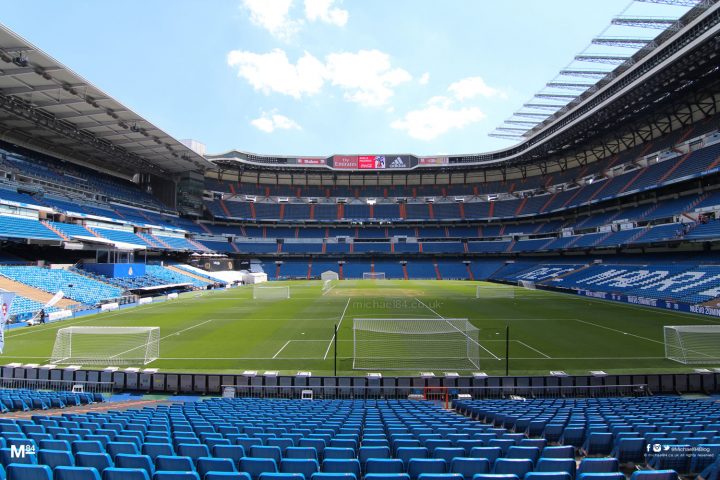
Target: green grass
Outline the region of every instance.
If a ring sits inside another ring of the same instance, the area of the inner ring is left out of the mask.
[[[321,282],[277,282],[272,285],[290,285],[292,299],[282,300],[252,300],[252,286],[205,294],[200,297],[187,296],[179,300],[80,318],[53,324],[7,331],[4,362],[46,363],[51,353],[57,329],[71,325],[136,326],[158,326],[161,330],[160,359],[146,366],[174,372],[237,373],[246,370],[275,370],[293,374],[299,370],[311,370],[315,376],[333,374],[333,351],[331,341],[335,324],[339,324],[338,347],[338,375],[365,375],[364,371],[352,370],[352,318],[468,318],[480,331],[481,357],[479,370],[492,374],[505,374],[505,328],[510,327],[510,374],[547,374],[552,370],[564,370],[571,374],[586,374],[590,370],[604,370],[609,373],[689,371],[693,368],[664,359],[663,325],[716,324],[720,322],[704,317],[590,299],[557,293],[515,289],[515,299],[475,299],[477,282],[429,281],[338,281],[331,290],[323,294]],[[386,371],[393,375],[418,374],[418,369]]]

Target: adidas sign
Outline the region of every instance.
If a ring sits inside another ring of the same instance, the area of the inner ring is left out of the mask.
[[[401,157],[397,157],[390,163],[390,168],[406,168],[406,164],[405,163]]]

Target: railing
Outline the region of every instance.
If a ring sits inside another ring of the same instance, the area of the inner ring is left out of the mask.
[[[35,379],[29,379],[6,377],[0,377],[0,388],[5,389],[24,389],[54,391],[72,391],[73,387],[78,385],[82,386],[85,393],[95,393],[112,394],[114,387],[114,382],[108,382],[77,381],[67,380]]]
[[[386,400],[397,399],[425,399],[427,387],[381,386],[312,386],[222,385],[221,390],[224,397],[240,397],[294,399],[306,398],[321,399]],[[485,399],[528,398],[585,398],[618,396],[635,397],[653,395],[647,384],[629,384],[625,385],[564,386],[510,386],[456,387],[438,387],[447,389],[450,400],[463,399]]]

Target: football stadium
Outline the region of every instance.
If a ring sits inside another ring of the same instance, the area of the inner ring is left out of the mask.
[[[0,23],[0,479],[17,480],[577,480],[719,480],[720,462],[720,3],[715,0],[634,0],[583,51],[489,135],[506,146],[483,153],[409,153],[375,148],[366,131],[357,152],[327,152],[316,137],[318,151],[286,155],[281,141],[267,141],[261,153],[251,153],[237,137],[234,148],[211,154],[201,140],[178,139],[111,94],[86,74],[93,66],[90,57],[76,56],[71,66]],[[284,38],[262,12],[288,2],[245,0],[240,11],[284,42],[314,21],[341,27],[367,7],[358,1],[304,0],[305,18],[286,21]],[[338,101],[383,105],[407,72],[388,69],[381,85],[348,84],[350,62],[328,55],[319,82],[347,89]],[[259,138],[278,129],[304,139],[316,135],[273,109],[251,121]],[[298,63],[297,89],[283,93],[313,110],[311,66],[321,62],[308,53]],[[427,104],[433,115],[471,95],[457,83]],[[230,52],[227,61],[243,77],[253,72],[249,52]],[[514,102],[515,97],[481,83],[477,95]],[[189,96],[184,110],[196,125],[213,124],[213,115],[193,112]],[[269,105],[276,79],[252,86]],[[139,68],[131,74],[144,83],[150,74]],[[321,113],[331,123],[342,122],[329,111]],[[399,137],[402,121],[391,124]]]

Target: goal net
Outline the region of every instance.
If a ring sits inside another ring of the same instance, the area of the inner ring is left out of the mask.
[[[253,299],[260,300],[269,299],[273,300],[282,299],[290,299],[290,289],[288,286],[268,287],[259,287],[257,286],[253,288]]]
[[[476,288],[476,298],[480,299],[481,298],[496,299],[500,298],[511,299],[515,299],[515,288],[507,286],[491,285],[481,285]]]
[[[682,326],[664,326],[665,358],[684,364],[720,363],[720,325],[686,325]]]
[[[535,282],[531,281],[523,280],[519,280],[518,282],[518,286],[527,289],[535,290],[536,288]]]
[[[159,358],[160,327],[90,327],[74,326],[58,329],[51,357],[49,361],[54,364],[74,363],[83,364],[120,365],[129,364],[134,365],[147,364]]]
[[[363,275],[363,279],[378,280],[385,280],[386,278],[385,273],[383,272],[364,272]]]
[[[374,369],[389,370],[426,369],[432,370],[447,369],[469,370],[479,368],[480,346],[478,340],[479,330],[466,319],[456,319],[356,318],[353,322],[353,369],[364,370]]]

